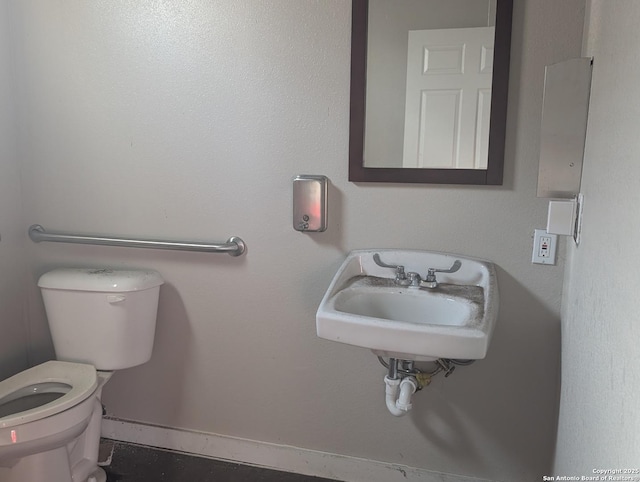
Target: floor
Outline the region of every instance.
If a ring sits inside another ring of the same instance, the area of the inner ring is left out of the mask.
[[[175,452],[119,442],[104,441],[110,450],[111,461],[109,465],[103,467],[107,473],[107,482],[182,482],[186,481],[209,482],[332,482],[328,479],[301,475],[254,467],[189,455]]]

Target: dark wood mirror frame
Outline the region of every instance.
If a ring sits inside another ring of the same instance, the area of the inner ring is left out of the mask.
[[[506,121],[513,0],[497,0],[495,31],[494,68],[492,82],[491,109],[488,155],[488,166],[487,170],[461,169],[393,168],[369,168],[364,166],[364,142],[365,120],[368,23],[368,0],[352,0],[351,88],[350,118],[349,181],[356,182],[428,183],[447,184],[501,185],[503,181]]]

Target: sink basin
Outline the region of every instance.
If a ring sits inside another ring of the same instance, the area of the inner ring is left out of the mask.
[[[342,290],[335,298],[335,309],[339,312],[348,313],[360,316],[407,323],[458,326],[463,326],[472,315],[473,306],[469,303],[420,291],[413,293],[410,289],[398,290],[379,288],[352,289]],[[425,312],[429,314],[428,318],[424,316]]]
[[[402,359],[424,361],[440,358],[461,359],[480,359],[485,357],[497,317],[498,307],[498,290],[494,264],[490,262],[458,255],[426,251],[380,249],[354,251],[350,253],[334,277],[318,309],[316,317],[317,335],[322,338],[371,349],[377,355]],[[417,272],[424,278],[428,268],[450,268],[457,259],[461,261],[461,268],[453,273],[437,273],[438,286],[434,288],[402,286],[395,282],[395,269],[381,266],[373,260],[376,253],[385,264],[404,266],[407,272]]]

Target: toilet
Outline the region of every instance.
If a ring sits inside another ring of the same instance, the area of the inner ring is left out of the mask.
[[[115,371],[146,363],[151,357],[154,338],[160,286],[164,281],[157,272],[150,270],[56,269],[41,276],[38,283],[42,294],[57,359],[37,365],[0,382],[0,482],[106,482],[106,474],[97,465],[102,415],[101,393],[103,387]]]

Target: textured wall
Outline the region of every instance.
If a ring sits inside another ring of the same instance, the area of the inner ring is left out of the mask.
[[[22,224],[20,182],[14,96],[10,42],[10,20],[7,2],[0,2],[0,380],[5,378],[27,367],[27,333],[23,317],[25,295],[26,263],[23,251],[25,232]]]
[[[347,182],[350,3],[344,0],[198,1],[80,1],[16,0],[12,2],[17,57],[26,218],[52,229],[103,234],[211,240],[241,235],[249,246],[245,257],[51,244],[29,245],[33,279],[52,266],[136,266],[156,268],[164,275],[154,356],[147,365],[117,373],[104,391],[108,411],[117,417],[277,443],[505,481],[534,480],[550,469],[556,425],[560,305],[564,259],[555,268],[530,264],[533,228],[545,226],[546,202],[535,198],[539,127],[544,65],[580,53],[583,1],[516,1],[504,187],[476,187],[354,184]],[[493,260],[498,266],[502,302],[499,321],[487,359],[435,383],[416,397],[412,415],[399,420],[389,415],[384,404],[383,369],[369,351],[320,340],[315,335],[315,310],[330,280],[348,250],[371,247],[419,248],[450,251]],[[329,230],[320,234],[300,234],[291,229],[291,178],[300,173],[326,174],[331,180]],[[32,288],[30,328],[34,353],[41,359],[53,356],[39,294]]]
[[[554,473],[570,475],[593,475],[593,469],[638,469],[640,465],[640,413],[636,407],[640,394],[640,325],[637,304],[640,234],[638,227],[640,223],[638,180],[640,173],[637,127],[640,120],[640,100],[636,94],[640,68],[637,61],[637,47],[640,43],[640,4],[632,1],[611,2],[591,0],[586,54],[594,57],[591,97],[582,185],[585,201],[581,245],[570,249],[571,261],[567,270],[566,293],[563,303],[562,342],[562,390],[557,453]]]

